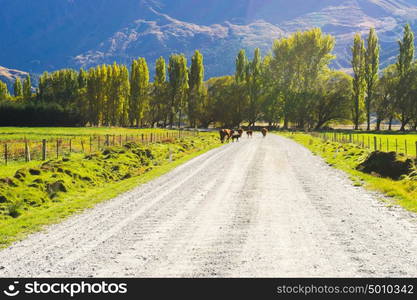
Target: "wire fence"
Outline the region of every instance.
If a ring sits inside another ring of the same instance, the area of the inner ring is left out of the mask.
[[[0,164],[7,165],[8,163],[21,161],[25,162],[36,161],[44,161],[49,159],[53,159],[66,156],[72,153],[91,153],[96,151],[100,151],[107,147],[114,146],[122,146],[127,143],[132,142],[140,144],[147,144],[163,142],[170,142],[185,137],[198,135],[199,131],[171,131],[169,132],[136,134],[134,135],[105,135],[77,136],[61,138],[57,138],[43,139],[39,141],[28,140],[16,141],[8,141],[0,143]]]
[[[324,141],[328,141],[340,143],[345,144],[354,144],[359,146],[363,148],[369,149],[373,151],[394,152],[400,153],[411,156],[417,156],[417,138],[407,137],[401,138],[389,136],[380,136],[368,134],[359,134],[339,132],[309,132],[308,134],[316,138],[320,138]]]

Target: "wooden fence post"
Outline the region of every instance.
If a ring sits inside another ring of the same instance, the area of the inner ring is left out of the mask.
[[[374,150],[377,151],[377,138],[378,137],[374,136]]]
[[[25,138],[24,146],[24,150],[25,162],[28,162],[28,148],[27,141]]]
[[[144,135],[142,132],[141,137],[141,143],[144,144]]]
[[[56,157],[58,160],[59,156],[59,139],[57,139],[56,142]]]
[[[4,145],[4,153],[5,165],[9,164],[8,163],[8,145],[6,142]]]
[[[84,147],[84,142],[82,138],[81,139],[81,144],[82,152],[84,153],[85,152]]]
[[[107,133],[106,138],[106,143],[105,141],[107,148],[110,144],[109,133],[108,135]]]
[[[407,140],[405,140],[405,154],[408,155],[407,142]]]
[[[46,139],[43,139],[42,142],[42,161],[45,161],[47,156],[47,152],[46,148],[47,144],[46,143]]]
[[[396,153],[398,153],[398,140],[396,137]]]
[[[92,140],[92,136],[90,136],[90,154],[92,151],[92,142],[93,144]]]
[[[69,152],[72,153],[72,139],[69,139]]]

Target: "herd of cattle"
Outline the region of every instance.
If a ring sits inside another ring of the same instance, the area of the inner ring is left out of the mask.
[[[231,139],[233,143],[234,142],[236,141],[238,142],[240,138],[242,138],[244,131],[242,128],[240,128],[236,131],[232,129],[220,129],[219,133],[220,135],[220,139],[222,143],[229,142]],[[247,130],[246,133],[248,138],[252,138],[253,136],[253,131],[251,130]],[[268,132],[268,129],[264,128],[260,131],[265,138]]]

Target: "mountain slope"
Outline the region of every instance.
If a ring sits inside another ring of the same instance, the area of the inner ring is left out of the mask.
[[[0,81],[5,82],[7,85],[10,92],[12,92],[13,88],[12,87],[14,82],[17,78],[21,78],[23,80],[28,74],[28,73],[18,70],[10,69],[0,66]]]
[[[234,56],[239,48],[243,47],[250,51],[259,46],[265,54],[270,48],[273,40],[296,30],[303,30],[314,27],[321,27],[325,32],[335,35],[337,39],[336,53],[338,57],[333,66],[340,68],[349,68],[350,46],[354,32],[366,33],[372,25],[377,28],[383,48],[382,60],[385,65],[394,59],[397,51],[397,40],[401,37],[403,23],[417,21],[417,0],[210,0],[180,0],[176,1],[162,0],[49,0],[38,1],[25,0],[0,0],[0,33],[4,41],[0,46],[0,65],[36,72],[66,67],[88,67],[100,63],[110,63],[114,61],[126,63],[139,56],[144,56],[151,62],[160,56],[167,56],[174,52],[183,52],[189,57],[196,48],[202,51],[205,56],[208,77],[233,73]]]

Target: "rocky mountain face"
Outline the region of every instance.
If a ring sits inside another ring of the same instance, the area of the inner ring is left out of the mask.
[[[26,78],[27,74],[28,73],[18,70],[10,69],[0,66],[0,81],[5,82],[7,85],[10,92],[14,91],[13,90],[13,84],[17,77],[18,78]]]
[[[117,0],[44,0],[40,1],[26,0],[0,0],[0,33],[2,40],[0,47],[0,65],[35,72],[39,72],[66,67],[89,67],[97,64],[117,62],[128,63],[134,58],[141,56],[146,57],[151,64],[159,56],[167,57],[172,53],[184,53],[190,57],[195,49],[199,49],[205,56],[207,76],[215,76],[234,73],[234,56],[242,46],[251,52],[259,46],[264,54],[270,50],[273,40],[298,30],[303,30],[314,27],[321,27],[325,32],[335,35],[337,39],[335,67],[342,69],[349,68],[350,48],[354,32],[366,33],[372,25],[378,30],[383,50],[382,57],[383,64],[387,64],[395,59],[397,52],[397,40],[401,37],[403,24],[410,22],[416,30],[414,23],[417,18],[417,0],[212,0]]]

